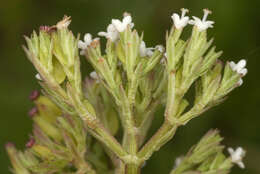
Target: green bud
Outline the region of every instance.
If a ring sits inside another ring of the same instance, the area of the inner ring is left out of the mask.
[[[33,145],[31,149],[32,149],[32,150],[36,155],[42,159],[52,160],[55,159],[55,156],[50,149],[44,146],[35,144],[36,145]]]
[[[45,118],[46,120],[47,121],[51,123],[55,123],[57,117],[61,115],[62,113],[62,112],[50,99],[45,96],[40,96],[34,101],[41,116]]]
[[[111,107],[108,111],[107,113],[106,111],[106,121],[107,127],[110,131],[112,135],[114,135],[118,132],[119,128],[119,122],[117,112],[112,108]]]
[[[173,28],[172,29],[170,33],[168,37],[167,35],[166,42],[166,53],[168,69],[168,72],[176,70],[181,58],[182,57],[187,44],[186,43],[185,41],[181,40],[179,40],[180,36],[182,32],[182,30],[178,30]]]
[[[13,172],[16,174],[30,174],[30,173],[22,163],[20,159],[18,154],[20,153],[16,150],[16,149],[14,145],[12,143],[8,143],[7,145],[6,143],[6,148],[7,152],[12,164],[13,168]]]
[[[53,67],[52,64],[52,57],[53,43],[50,35],[44,31],[40,31],[39,35],[39,37],[35,31],[34,31],[31,37],[32,38],[25,37],[30,52],[39,60],[41,64],[45,69],[48,73],[52,72]]]
[[[36,165],[40,162],[39,161],[33,154],[30,149],[27,149],[24,153],[20,152],[18,154],[19,157],[24,166],[26,166],[26,168],[30,169],[31,167]]]
[[[196,86],[196,93],[195,104],[199,105],[203,108],[209,104],[210,102],[214,101],[214,97],[216,93],[220,86],[221,78],[222,65],[219,61],[219,63],[217,63],[213,69],[209,70],[208,73],[207,73],[201,77],[201,81],[197,81]]]
[[[33,121],[42,129],[42,131],[52,138],[57,141],[61,141],[62,139],[62,137],[57,127],[54,127],[56,126],[52,124],[43,117],[45,116],[40,115],[36,115],[33,117]]]
[[[216,101],[222,99],[224,97],[235,88],[239,86],[239,84],[238,83],[241,77],[241,75],[233,71],[230,66],[228,62],[227,61],[225,68],[223,78],[221,82],[221,84],[219,90],[218,90],[216,95],[215,98]]]
[[[188,157],[189,161],[195,164],[197,164],[202,162],[212,155],[213,155],[221,151],[223,148],[220,144],[223,138],[221,137],[220,136],[217,130],[212,130],[202,137],[202,138],[197,145],[192,148],[188,154]]]
[[[122,62],[127,73],[128,78],[131,79],[134,73],[135,67],[138,64],[139,60],[138,58],[139,54],[140,45],[142,40],[142,37],[139,37],[137,31],[135,30],[133,31],[132,32],[130,27],[127,27],[127,28],[124,32],[120,33],[120,43],[125,53],[125,64]]]

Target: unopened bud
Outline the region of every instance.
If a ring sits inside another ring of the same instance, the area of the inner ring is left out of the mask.
[[[35,143],[35,139],[33,138],[31,138],[26,144],[27,149],[28,148],[31,148]]]
[[[33,107],[28,113],[28,114],[31,118],[35,116],[38,112],[38,108],[37,107]]]
[[[32,101],[36,100],[40,95],[40,92],[38,90],[34,90],[34,92],[33,90],[29,96],[29,99]]]

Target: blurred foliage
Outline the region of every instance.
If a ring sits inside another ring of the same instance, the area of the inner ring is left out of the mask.
[[[209,35],[214,37],[216,46],[224,51],[223,60],[238,60],[245,57],[248,61],[249,74],[244,78],[245,82],[242,87],[233,92],[225,103],[206,113],[186,126],[178,130],[176,137],[151,158],[143,169],[144,173],[168,173],[173,166],[175,157],[185,153],[191,145],[195,144],[204,133],[211,128],[219,128],[225,139],[224,144],[234,147],[241,145],[248,151],[245,161],[246,167],[245,172],[237,168],[232,173],[241,174],[239,173],[255,174],[260,173],[260,136],[259,132],[260,114],[259,109],[260,95],[259,82],[260,69],[258,65],[260,61],[260,19],[259,15],[260,1],[255,0],[139,0],[19,0],[11,0],[7,1],[1,1],[0,6],[0,99],[1,112],[0,121],[0,174],[9,174],[8,167],[10,165],[3,145],[9,141],[15,142],[19,148],[23,148],[29,137],[31,129],[31,120],[26,115],[32,104],[28,99],[28,94],[34,89],[40,89],[34,77],[36,72],[26,57],[20,46],[24,43],[23,35],[28,35],[42,24],[50,25],[54,24],[66,14],[72,16],[73,21],[71,27],[74,32],[83,34],[87,32],[94,34],[106,28],[112,18],[120,18],[124,11],[131,12],[138,31],[145,31],[144,39],[148,46],[164,43],[165,32],[172,24],[170,15],[183,7],[190,9],[190,15],[202,16],[202,8],[209,8],[214,12],[209,18],[216,21],[215,28],[210,29]],[[154,132],[162,121],[160,110],[156,115],[156,123],[152,129]],[[85,60],[82,58],[82,67],[84,74],[91,71]]]

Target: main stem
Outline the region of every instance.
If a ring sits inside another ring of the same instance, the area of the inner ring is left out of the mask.
[[[140,166],[136,164],[127,164],[126,167],[126,174],[140,174]]]

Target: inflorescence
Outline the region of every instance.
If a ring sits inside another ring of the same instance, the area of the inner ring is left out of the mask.
[[[33,122],[33,132],[23,152],[16,149],[12,143],[8,143],[6,147],[13,167],[12,171],[16,174],[31,174],[35,173],[46,174],[58,173],[71,174],[121,173],[137,174],[154,152],[158,150],[166,143],[171,140],[179,127],[184,126],[193,118],[197,117],[210,108],[222,102],[232,90],[242,85],[242,79],[247,73],[246,60],[242,59],[237,64],[232,61],[224,63],[219,59],[223,51],[217,51],[212,39],[208,41],[207,30],[213,27],[214,22],[207,19],[211,11],[205,9],[202,19],[194,16],[191,18],[187,16],[189,10],[181,8],[181,15],[175,13],[171,16],[173,23],[171,30],[166,34],[166,45],[157,45],[153,47],[147,47],[143,38],[143,34],[139,35],[129,13],[124,13],[122,20],[112,19],[106,30],[98,33],[100,37],[105,37],[107,41],[104,51],[101,46],[99,37],[93,37],[90,33],[85,34],[82,41],[68,29],[71,22],[70,17],[65,16],[63,20],[52,26],[44,26],[40,27],[39,33],[34,32],[30,37],[25,37],[28,46],[24,48],[28,58],[37,70],[36,78],[42,88],[42,93],[34,90],[29,98],[36,106],[29,111],[29,115]],[[246,168],[242,160],[246,152],[240,147],[236,149],[228,148],[229,156],[225,154],[224,147],[221,143],[223,139],[217,130],[211,130],[182,157],[176,159],[175,165],[170,174],[198,173],[203,174],[227,174],[235,163],[242,168]],[[149,139],[147,135],[152,124],[155,111],[161,106],[165,106],[164,121],[159,130]],[[83,81],[80,69],[80,55],[85,57],[94,69]],[[191,35],[186,41],[181,38],[183,31],[189,24],[193,26]],[[185,94],[195,85],[194,102],[189,102]]]

